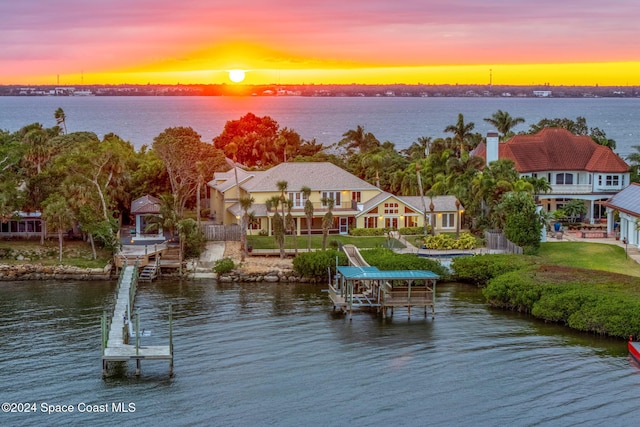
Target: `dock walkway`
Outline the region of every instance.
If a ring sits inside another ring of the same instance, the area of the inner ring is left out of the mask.
[[[127,265],[122,269],[117,288],[117,297],[112,318],[108,319],[106,311],[103,315],[102,326],[102,365],[103,377],[107,376],[109,362],[126,362],[130,360],[136,360],[136,375],[140,375],[140,366],[141,360],[168,360],[170,364],[170,375],[173,375],[172,315],[170,306],[169,320],[170,342],[168,346],[140,346],[140,339],[143,334],[140,333],[138,315],[135,316],[135,332],[131,315],[137,287],[138,271],[137,265]],[[134,345],[129,343],[130,339],[135,339]]]

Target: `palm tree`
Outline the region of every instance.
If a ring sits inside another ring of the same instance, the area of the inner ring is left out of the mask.
[[[295,256],[299,255],[298,254],[297,237],[296,222],[291,213],[292,208],[294,203],[292,199],[287,199],[285,202],[287,209],[287,214],[285,218],[286,227],[292,235],[293,239],[294,249]]]
[[[626,159],[630,164],[631,170],[635,176],[634,178],[638,179],[640,164],[640,145],[634,145],[630,147],[636,151],[627,156]]]
[[[466,140],[472,136],[472,131],[476,125],[472,122],[465,124],[463,114],[459,113],[458,116],[458,120],[456,124],[447,126],[444,130],[444,132],[449,132],[454,134],[454,142],[456,142],[459,147],[459,151],[458,156],[461,156],[465,149]]]
[[[54,117],[58,126],[61,124],[63,125],[64,133],[65,134],[67,133],[66,122],[66,116],[62,108],[59,107],[54,113]]]
[[[376,187],[380,188],[380,181],[379,172],[382,168],[384,163],[385,158],[384,158],[382,153],[377,153],[373,154],[366,154],[362,159],[362,165],[366,168],[373,168],[375,172]]]
[[[326,243],[330,227],[333,225],[333,216],[332,211],[335,202],[333,198],[328,198],[324,197],[321,202],[327,206],[327,211],[324,216],[322,222],[323,233],[322,244],[322,249],[326,251]]]
[[[374,148],[379,147],[380,143],[373,134],[364,130],[363,126],[358,125],[355,130],[349,130],[343,134],[343,139],[338,144],[338,146],[346,146],[347,150],[351,151],[356,148],[361,153],[369,151]]]
[[[201,221],[201,189],[204,182],[204,171],[205,163],[202,161],[196,161],[196,169],[198,176],[197,180],[196,203],[196,207],[197,225],[200,229]]]
[[[417,182],[422,205],[423,213],[423,217],[424,235],[426,236],[428,233],[427,214],[427,210],[425,202],[424,195],[421,178],[421,174],[420,172],[421,168],[419,163],[416,163],[415,168],[416,170]]]
[[[496,113],[493,114],[491,118],[484,118],[484,122],[485,121],[493,125],[498,131],[501,135],[501,139],[505,140],[510,133],[512,129],[519,124],[525,122],[525,119],[521,117],[513,117],[507,112],[505,112],[499,109]]]
[[[274,209],[274,214],[272,220],[273,233],[277,243],[280,249],[280,258],[283,259],[285,258],[284,245],[284,241],[285,229],[284,218],[280,214],[278,210],[281,200],[281,196],[273,196],[266,201],[267,210]]]
[[[248,211],[251,207],[255,201],[253,197],[241,197],[239,200],[240,206],[243,212],[242,216],[241,231],[241,261],[245,262],[244,261],[247,254],[248,249],[247,244],[247,237],[248,219],[249,215]]]
[[[286,181],[277,181],[276,185],[278,189],[281,193],[280,197],[280,201],[282,210],[282,217],[284,221],[285,215],[285,206],[286,198],[285,193],[288,187],[288,182]]]
[[[307,250],[310,251],[311,249],[311,229],[313,218],[314,209],[313,204],[310,200],[311,190],[308,186],[304,186],[300,189],[303,194],[305,201],[304,209],[306,218],[307,228]]]
[[[422,136],[424,137],[420,137],[407,148],[400,151],[410,160],[415,160],[427,158],[430,153],[431,143],[433,142],[431,137],[426,137]]]

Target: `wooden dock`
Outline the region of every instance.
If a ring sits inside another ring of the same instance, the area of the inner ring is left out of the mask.
[[[107,378],[109,362],[127,362],[131,360],[136,360],[136,376],[141,374],[141,360],[168,360],[170,365],[170,376],[173,375],[172,313],[170,304],[169,311],[169,346],[144,346],[140,344],[140,340],[144,335],[144,331],[140,333],[139,316],[135,313],[135,320],[132,321],[132,311],[136,292],[138,276],[138,265],[125,265],[120,274],[117,290],[117,298],[112,317],[109,320],[106,311],[103,315],[102,324],[102,372],[103,378]],[[134,340],[133,345],[130,340]]]
[[[165,243],[146,245],[123,245],[119,251],[115,256],[115,264],[117,268],[121,268],[126,265],[130,265],[136,262],[139,267],[143,267],[149,264],[154,264],[157,259],[165,255],[168,250],[168,245],[165,241]]]

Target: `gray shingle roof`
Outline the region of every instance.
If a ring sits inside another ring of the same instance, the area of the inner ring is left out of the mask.
[[[605,204],[607,207],[636,216],[640,216],[640,184],[636,183],[633,183],[609,199]]]
[[[376,190],[376,187],[340,168],[331,163],[325,162],[286,162],[261,173],[259,179],[253,179],[243,184],[242,188],[249,192],[270,192],[277,191],[277,181],[287,181],[289,191],[299,191],[301,187],[306,186],[315,191],[339,191],[348,189],[353,191]]]

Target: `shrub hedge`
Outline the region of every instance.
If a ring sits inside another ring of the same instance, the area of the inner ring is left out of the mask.
[[[483,293],[491,305],[530,313],[534,316],[544,320],[563,324],[580,331],[623,338],[640,336],[640,296],[632,290],[637,284],[629,288],[613,283],[587,284],[584,280],[560,282],[554,282],[551,278],[541,279],[538,268],[525,271],[513,271],[492,279],[483,291]]]
[[[293,260],[293,268],[296,273],[305,277],[317,278],[327,276],[329,269],[331,270],[331,275],[335,275],[336,260],[336,256],[338,261],[338,265],[347,265],[347,258],[344,252],[332,249],[322,251],[317,251],[298,254]]]
[[[230,258],[223,258],[221,259],[216,261],[213,268],[214,272],[218,273],[219,274],[223,274],[231,272],[235,267],[235,265],[234,261]]]
[[[485,254],[472,256],[458,257],[454,258],[451,265],[453,272],[453,277],[459,281],[471,283],[481,287],[486,286],[487,282],[493,278],[509,272],[523,269],[532,264],[529,259],[518,255],[496,254]]]
[[[396,253],[391,250],[382,248],[366,250],[361,251],[362,256],[369,265],[375,266],[381,270],[424,270],[431,271],[438,275],[443,279],[447,279],[450,275],[448,270],[437,261],[430,259],[419,257],[414,254],[400,254]]]

